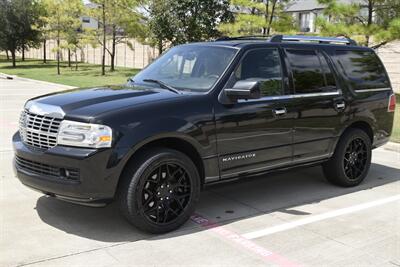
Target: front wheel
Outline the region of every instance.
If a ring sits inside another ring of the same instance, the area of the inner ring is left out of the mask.
[[[199,199],[200,191],[200,178],[196,167],[192,161],[184,154],[175,150],[160,148],[156,148],[145,152],[140,158],[128,166],[121,178],[123,179],[119,189],[120,208],[124,216],[136,227],[144,231],[157,234],[168,232],[178,228],[188,220],[193,212]]]
[[[363,131],[359,129],[350,129],[344,133],[340,139],[333,156],[329,161],[323,164],[323,170],[327,180],[337,185],[348,187],[357,185],[362,182],[368,173],[370,167],[372,150],[371,147],[371,141],[368,135]]]

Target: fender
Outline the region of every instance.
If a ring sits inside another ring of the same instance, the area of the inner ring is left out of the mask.
[[[356,123],[364,123],[368,125],[371,129],[373,133],[375,132],[376,128],[376,124],[374,120],[368,117],[360,116],[356,116],[343,122],[342,127],[338,130],[338,134],[334,140],[333,140],[330,154],[331,156],[334,152],[336,148],[338,141],[339,143],[340,138],[347,129],[352,125]]]
[[[125,166],[132,156],[142,147],[152,142],[166,138],[177,138],[190,144],[197,152],[202,159],[208,158],[218,164],[216,148],[215,142],[210,142],[210,137],[207,138],[202,128],[182,119],[174,118],[162,118],[151,122],[137,124],[133,127],[120,138],[108,163],[108,167],[111,168],[116,167],[118,177],[120,176]]]

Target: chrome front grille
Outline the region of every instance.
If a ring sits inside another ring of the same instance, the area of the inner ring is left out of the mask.
[[[57,145],[57,136],[60,125],[62,119],[46,116],[31,113],[25,110],[21,114],[19,123],[20,133],[22,140],[27,144],[31,146],[44,149],[48,149]]]

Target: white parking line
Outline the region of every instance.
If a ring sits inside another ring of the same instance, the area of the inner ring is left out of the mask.
[[[291,222],[264,229],[241,235],[245,238],[252,239],[262,237],[294,228],[300,226],[327,219],[356,212],[370,208],[382,205],[400,200],[400,195],[395,195],[390,197],[378,200],[357,205],[329,212],[324,213],[306,218]]]

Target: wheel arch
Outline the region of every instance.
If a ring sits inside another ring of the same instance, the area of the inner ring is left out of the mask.
[[[347,127],[346,128],[342,133],[342,135],[347,131],[354,128],[363,130],[369,137],[371,141],[371,145],[373,143],[374,139],[374,134],[372,126],[367,122],[365,121],[359,120],[361,121],[356,121],[352,123]]]
[[[355,120],[349,123],[344,127],[338,136],[335,142],[331,153],[333,154],[336,149],[337,145],[344,134],[351,129],[360,129],[364,131],[369,137],[371,141],[371,144],[373,144],[374,140],[374,129],[370,122],[361,119],[359,120]]]
[[[195,165],[199,173],[201,186],[203,185],[205,180],[205,172],[204,163],[198,147],[194,143],[190,138],[185,136],[171,135],[163,135],[158,137],[154,137],[146,140],[135,146],[131,151],[127,159],[124,163],[119,179],[117,187],[118,189],[121,183],[121,178],[128,165],[132,163],[137,157],[142,152],[148,149],[158,147],[173,149],[183,153],[191,159]]]

